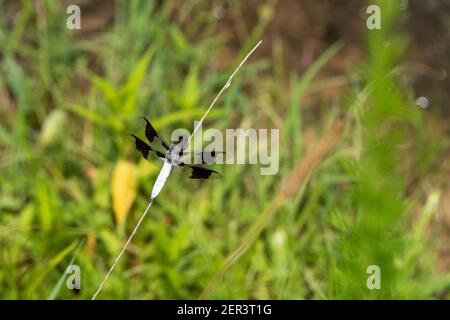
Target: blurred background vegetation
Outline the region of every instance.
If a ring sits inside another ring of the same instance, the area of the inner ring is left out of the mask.
[[[261,1],[102,1],[0,0],[0,299],[90,299],[147,203],[160,163],[141,160],[128,133],[142,134],[144,114],[165,137],[180,126],[191,130],[240,59],[261,38],[263,43],[206,120],[209,128],[280,128],[280,172],[274,176],[260,176],[258,165],[217,165],[224,178],[203,183],[187,179],[179,172],[174,172],[99,298],[108,299],[246,298],[267,299],[309,299],[450,298],[450,192],[448,182],[450,171],[448,124],[450,5],[447,0],[427,1]],[[382,29],[370,31],[366,28],[366,5],[374,3],[381,5]],[[66,7],[72,3],[81,6],[81,30],[66,29]],[[65,270],[71,263],[81,267],[81,290],[67,290]],[[381,290],[367,290],[368,265],[381,266]]]

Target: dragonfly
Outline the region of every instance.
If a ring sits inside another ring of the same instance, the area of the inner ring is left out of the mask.
[[[150,160],[150,154],[155,154],[159,159],[163,161],[163,165],[152,189],[150,200],[153,201],[159,194],[173,169],[177,167],[186,167],[192,170],[190,178],[193,179],[207,179],[213,176],[221,176],[220,173],[214,170],[199,166],[188,164],[182,161],[182,160],[185,155],[184,151],[187,145],[185,137],[180,136],[177,142],[169,144],[161,137],[147,118],[143,117],[146,122],[145,135],[150,144],[148,144],[134,134],[130,134],[135,140],[135,146],[136,148],[146,160]],[[201,164],[206,165],[213,163],[216,157],[219,152],[213,150],[200,152],[200,156]],[[149,145],[158,139],[166,152],[162,152]]]

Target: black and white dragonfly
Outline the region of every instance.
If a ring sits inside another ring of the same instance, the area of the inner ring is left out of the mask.
[[[132,134],[135,139],[135,144],[136,148],[142,155],[145,159],[149,160],[149,154],[154,153],[159,159],[163,160],[163,166],[154,184],[151,195],[151,200],[155,199],[160,192],[167,180],[173,168],[178,167],[187,167],[193,170],[192,171],[190,179],[207,179],[214,175],[221,176],[217,171],[199,166],[184,163],[182,160],[184,156],[184,151],[187,146],[187,141],[185,137],[180,137],[177,142],[169,145],[164,140],[157,132],[147,118],[143,117],[146,121],[145,136],[151,144],[156,138],[160,140],[162,146],[165,150],[165,152],[160,152],[136,136]],[[210,164],[214,162],[217,154],[218,153],[214,151],[200,153],[201,164]]]

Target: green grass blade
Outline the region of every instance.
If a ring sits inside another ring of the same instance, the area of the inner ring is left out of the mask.
[[[54,287],[48,297],[47,300],[53,300],[57,298],[61,289],[63,284],[67,277],[67,268],[72,265],[73,265],[74,262],[80,250],[84,244],[85,240],[84,238],[79,241],[79,242],[77,246],[74,251],[70,261],[67,267]]]
[[[77,244],[77,242],[75,241],[60,252],[48,263],[34,279],[31,283],[32,284],[28,287],[27,294],[29,300],[32,296],[36,291],[36,290],[43,281],[50,271],[52,271],[66,256],[76,248]]]

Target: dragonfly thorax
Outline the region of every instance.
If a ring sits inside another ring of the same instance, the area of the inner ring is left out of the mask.
[[[183,146],[180,144],[173,144],[171,145],[170,145],[168,150],[166,154],[165,160],[174,166],[179,166],[181,162],[181,160],[180,160],[183,155]]]

